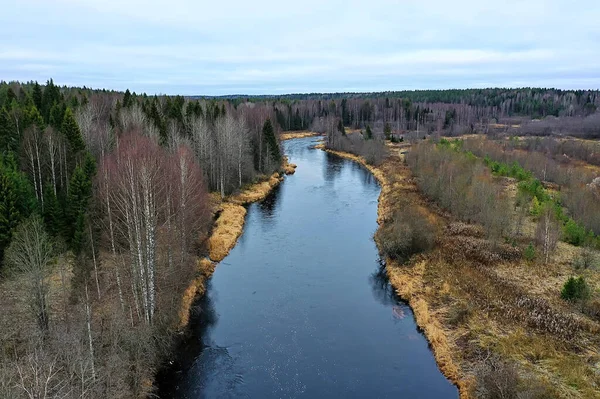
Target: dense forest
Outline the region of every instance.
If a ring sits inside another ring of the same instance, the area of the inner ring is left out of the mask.
[[[224,196],[280,168],[282,158],[273,108],[252,104],[233,106],[227,102],[189,101],[181,97],[153,97],[86,89],[59,87],[51,80],[44,84],[0,84],[0,245],[3,306],[0,318],[0,397],[133,397],[147,394],[152,385],[151,377],[171,345],[171,335],[177,330],[179,309],[183,291],[195,275],[201,239],[210,228],[211,214],[207,193],[214,190]]]

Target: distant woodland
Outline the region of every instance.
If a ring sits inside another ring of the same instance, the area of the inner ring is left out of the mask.
[[[151,392],[153,376],[172,347],[182,294],[196,270],[197,258],[205,251],[201,243],[211,227],[212,217],[208,197],[211,192],[223,197],[280,170],[283,155],[278,136],[281,131],[312,130],[325,134],[328,147],[362,155],[372,164],[380,164],[386,154],[385,141],[415,140],[427,135],[454,136],[467,134],[600,137],[600,92],[526,88],[268,96],[195,97],[159,96],[83,88],[60,87],[51,80],[45,83],[0,82],[0,359],[0,397],[142,397]],[[570,214],[557,216],[546,209],[555,204],[536,187],[523,187],[523,203],[534,204],[555,225],[581,235],[581,241],[596,240],[600,230],[599,211],[588,206],[591,194],[575,194],[576,188],[589,182],[563,175],[556,167],[566,156],[599,165],[598,151],[589,144],[531,137],[497,149],[498,143],[465,141],[460,149],[486,159],[473,174],[496,162],[503,165],[517,162],[532,170],[522,184],[541,185],[541,181],[552,181],[565,186],[563,201]],[[493,237],[507,234],[498,213],[480,212],[473,221],[483,224]],[[416,169],[420,162],[440,163],[450,150],[430,151],[422,145],[409,160]],[[438,192],[423,181],[422,188],[444,207],[453,201],[452,192]],[[457,211],[463,219],[485,205],[474,202]],[[549,161],[542,163],[520,156],[523,146]],[[474,189],[498,195],[496,188],[482,183]],[[455,170],[469,169],[471,160],[458,159]]]

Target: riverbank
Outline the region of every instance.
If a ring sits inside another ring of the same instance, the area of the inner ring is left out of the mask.
[[[240,192],[221,199],[218,195],[213,195],[213,212],[215,219],[210,235],[205,241],[209,257],[199,259],[197,275],[185,291],[179,312],[179,329],[181,330],[187,326],[191,307],[195,298],[205,293],[205,283],[213,274],[217,264],[226,257],[236,244],[243,231],[246,213],[245,205],[262,200],[268,196],[271,191],[283,181],[284,175],[294,174],[296,165],[288,163],[288,158],[284,157],[281,170],[268,177],[264,177],[258,182],[248,186]]]
[[[423,294],[424,286],[423,274],[425,261],[421,261],[417,266],[409,269],[403,267],[394,260],[386,259],[386,269],[390,282],[400,297],[409,303],[413,311],[417,325],[422,329],[430,344],[439,367],[443,374],[458,387],[461,399],[469,398],[470,381],[461,368],[457,359],[457,348],[453,347],[448,338],[449,332],[445,330],[439,313],[432,312]],[[378,223],[380,227],[391,217],[399,197],[409,198],[411,203],[417,206],[438,224],[442,223],[439,216],[429,210],[424,202],[417,193],[417,188],[411,180],[410,172],[404,164],[400,148],[390,146],[390,155],[380,166],[374,166],[367,163],[365,159],[354,154],[331,150],[320,144],[315,147],[346,159],[359,163],[371,172],[381,186],[381,192],[378,202]],[[380,247],[381,243],[376,240],[376,244]]]
[[[559,299],[562,285],[573,272],[572,261],[582,249],[560,241],[556,253],[546,265],[508,256],[502,251],[515,250],[509,245],[497,245],[486,239],[480,226],[461,223],[421,196],[411,177],[411,171],[404,165],[402,152],[408,144],[388,145],[390,156],[378,167],[367,165],[364,159],[351,154],[327,151],[360,163],[372,172],[382,185],[378,221],[382,227],[399,205],[408,203],[419,208],[437,228],[436,247],[427,253],[415,256],[403,265],[387,258],[386,269],[391,283],[401,297],[409,302],[414,312],[416,320],[428,339],[441,371],[459,387],[461,398],[486,397],[484,393],[475,393],[475,379],[487,389],[497,383],[530,397],[595,398],[600,384],[600,344],[598,336],[600,325],[588,308]],[[579,270],[593,285],[597,286],[597,273],[592,270]],[[534,221],[527,221],[525,230],[535,231]],[[516,190],[507,182],[507,193]]]
[[[281,133],[279,137],[282,141],[287,140],[299,138],[303,138],[319,136],[320,134],[316,132],[310,131],[286,131]]]

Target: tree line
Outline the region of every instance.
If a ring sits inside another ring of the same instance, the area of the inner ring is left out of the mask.
[[[280,169],[283,156],[278,137],[279,127],[275,110],[266,104],[234,104],[224,101],[190,100],[180,96],[173,97],[60,87],[50,80],[44,84],[0,83],[0,286],[18,301],[7,300],[1,307],[0,397],[119,397],[146,396],[152,389],[151,378],[171,348],[183,292],[197,272],[197,261],[203,250],[201,240],[209,231],[212,217],[207,192],[216,190],[222,197]]]

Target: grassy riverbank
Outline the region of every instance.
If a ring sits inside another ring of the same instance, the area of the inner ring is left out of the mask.
[[[560,243],[549,264],[537,263],[513,256],[514,247],[503,244],[495,244],[484,236],[481,226],[463,223],[421,195],[403,159],[403,148],[388,145],[390,156],[377,167],[367,164],[364,159],[351,154],[328,151],[362,164],[373,173],[382,186],[378,210],[379,231],[375,238],[380,250],[384,244],[381,232],[389,224],[393,224],[394,212],[404,213],[407,206],[424,216],[435,232],[435,245],[433,249],[402,262],[388,259],[386,264],[388,276],[397,293],[411,305],[418,325],[422,328],[430,343],[441,371],[458,386],[461,398],[488,397],[482,390],[503,379],[511,391],[509,398],[521,393],[530,397],[597,398],[600,379],[599,322],[584,312],[578,303],[566,302],[560,298],[561,286],[573,272],[572,259],[582,250],[564,242]],[[594,288],[598,286],[598,271],[582,270],[578,274],[584,275]],[[504,182],[507,194],[515,190],[515,182]],[[531,220],[524,227],[531,235],[535,229]]]
[[[268,196],[271,191],[281,183],[284,174],[289,175],[295,173],[296,165],[289,163],[287,157],[284,157],[281,170],[268,177],[264,177],[257,182],[246,187],[238,193],[222,198],[216,194],[212,195],[214,222],[211,232],[205,241],[208,257],[199,259],[196,277],[190,283],[183,296],[179,313],[179,329],[185,328],[189,321],[190,309],[195,298],[199,295],[203,295],[205,290],[205,282],[212,276],[218,262],[222,261],[234,247],[243,231],[246,213],[245,205],[262,200]],[[287,139],[297,138],[291,136]]]
[[[423,267],[422,263],[408,272],[402,269],[395,261],[388,259],[386,263],[386,268],[390,281],[401,298],[407,301],[413,310],[417,324],[424,332],[431,346],[440,369],[447,378],[460,388],[461,398],[467,398],[469,382],[464,376],[454,358],[448,339],[437,314],[430,312],[427,302],[420,293],[423,286]],[[381,191],[378,203],[378,222],[381,228],[391,216],[395,209],[395,204],[400,202],[399,199],[408,200],[427,213],[429,217],[439,223],[437,215],[429,211],[417,193],[416,186],[410,180],[410,172],[404,164],[399,148],[395,147],[390,148],[390,156],[379,166],[374,166],[367,163],[363,157],[348,153],[326,149],[322,144],[317,147],[333,154],[359,163],[371,172],[378,181],[381,187]],[[376,238],[376,243],[380,248],[381,244]]]

